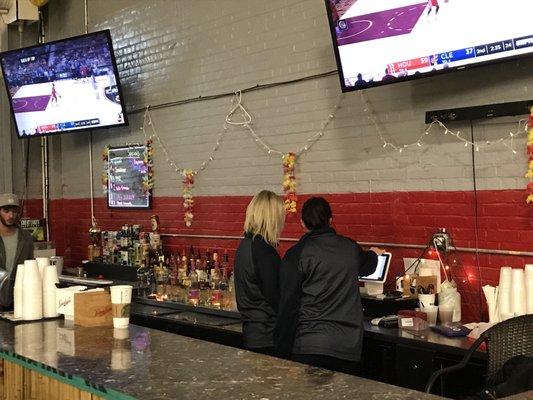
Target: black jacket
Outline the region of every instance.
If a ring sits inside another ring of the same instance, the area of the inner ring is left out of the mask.
[[[331,227],[313,231],[304,235],[297,244],[287,251],[283,260],[280,271],[280,285],[281,299],[275,333],[276,346],[280,355],[301,354],[324,355],[351,361],[360,361],[363,331],[363,315],[358,284],[358,276],[366,276],[375,270],[377,263],[377,255],[372,251],[364,252],[358,244],[351,239],[338,235]]]
[[[273,334],[279,303],[279,268],[281,260],[275,248],[270,245],[260,236],[256,236],[246,233],[239,246],[236,253],[234,273],[237,307],[242,316],[243,324],[243,339],[245,348],[261,348],[274,347]]]

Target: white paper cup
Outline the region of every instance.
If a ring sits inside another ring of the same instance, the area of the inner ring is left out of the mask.
[[[111,298],[113,313],[113,324],[114,328],[127,328],[129,324],[130,308],[133,287],[130,285],[116,285],[110,287],[111,294]]]
[[[424,307],[430,306],[435,304],[435,294],[418,294],[418,298],[420,305],[421,308]]]

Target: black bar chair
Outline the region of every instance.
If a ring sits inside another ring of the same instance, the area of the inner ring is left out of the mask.
[[[508,319],[495,325],[483,332],[477,340],[472,345],[463,358],[461,362],[455,365],[435,371],[429,379],[425,389],[425,393],[430,393],[433,386],[437,379],[448,373],[462,369],[467,365],[472,355],[484,341],[486,343],[488,360],[487,369],[487,373],[485,381],[486,385],[491,385],[496,377],[498,372],[505,362],[513,357],[521,355],[528,356],[533,356],[533,314]]]

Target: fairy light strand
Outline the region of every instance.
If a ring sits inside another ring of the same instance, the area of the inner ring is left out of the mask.
[[[517,124],[517,128],[515,132],[512,131],[507,135],[494,140],[488,140],[475,143],[461,136],[461,131],[451,131],[445,124],[438,120],[432,121],[420,135],[417,140],[411,143],[401,145],[397,145],[385,139],[385,136],[375,116],[375,113],[363,90],[360,95],[364,105],[363,110],[367,117],[374,127],[382,143],[382,148],[390,148],[401,153],[406,149],[416,146],[421,148],[424,143],[423,139],[428,135],[432,133],[434,127],[437,126],[441,128],[444,135],[450,135],[463,143],[465,147],[474,146],[477,153],[481,149],[497,144],[504,146],[516,155],[517,151],[514,147],[514,138],[527,134],[527,119],[520,119]],[[510,141],[509,145],[506,141]]]
[[[368,120],[372,123],[381,142],[383,148],[389,148],[400,153],[409,148],[414,147],[418,148],[424,146],[424,138],[433,133],[435,127],[441,128],[443,135],[449,135],[463,143],[465,147],[474,146],[476,151],[497,144],[501,145],[510,150],[513,154],[518,154],[514,146],[514,138],[527,134],[527,119],[519,119],[516,131],[512,131],[507,135],[494,140],[488,140],[475,143],[462,136],[460,130],[454,131],[448,128],[445,124],[438,120],[431,122],[419,136],[417,140],[407,144],[399,145],[387,140],[374,111],[364,92],[360,91],[361,98],[364,106],[363,110]],[[192,169],[195,175],[205,170],[214,159],[230,126],[239,126],[245,128],[246,132],[262,150],[270,156],[275,155],[282,157],[287,153],[272,147],[257,134],[252,126],[253,122],[252,117],[242,103],[242,93],[238,90],[232,100],[232,107],[226,117],[222,130],[218,135],[215,143],[207,157],[200,165],[198,169]],[[154,125],[150,111],[150,106],[147,106],[143,116],[143,124],[140,128],[146,139],[155,140],[163,153],[165,160],[174,171],[182,176],[186,169],[179,167],[177,163],[170,155],[165,145],[161,139]],[[336,114],[345,95],[341,94],[328,117],[321,124],[321,129],[308,138],[303,145],[294,152],[297,157],[310,150],[324,135],[326,130]],[[238,114],[240,119],[235,118]]]
[[[187,170],[184,168],[180,168],[174,159],[170,156],[168,151],[157,132],[154,125],[148,106],[143,116],[143,122],[141,129],[146,139],[156,140],[160,149],[162,150],[166,161],[174,171],[181,175]],[[219,149],[226,132],[227,132],[227,125],[225,124],[223,128],[223,131],[218,134],[217,139],[207,158],[201,163],[199,169],[192,169],[195,176],[201,171],[205,170],[210,163],[215,159],[215,154]],[[146,131],[148,125],[150,128],[150,135]]]
[[[252,118],[246,109],[242,104],[242,97],[239,91],[236,95],[236,104],[226,119],[226,123],[237,126],[242,126],[260,148],[268,154],[269,156],[273,154],[283,157],[286,153],[270,146],[262,139],[257,134],[251,125],[252,123]],[[305,140],[305,144],[293,153],[298,157],[307,151],[323,137],[326,130],[330,123],[335,117],[335,115],[344,97],[342,93],[338,98],[332,110],[326,119],[322,122],[320,130]],[[235,122],[231,120],[231,114],[237,111],[235,110],[239,110],[243,119],[241,122]]]

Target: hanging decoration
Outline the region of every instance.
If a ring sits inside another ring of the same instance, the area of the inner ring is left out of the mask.
[[[258,136],[252,127],[252,118],[242,104],[241,92],[236,92],[236,104],[233,108],[232,113],[240,110],[243,120],[240,122],[236,122],[228,120],[229,114],[226,120],[228,124],[241,126],[245,128],[247,132],[254,140],[258,145],[261,148],[269,155],[275,154],[284,157],[286,153],[280,150],[273,148]],[[309,150],[317,142],[322,138],[326,129],[335,116],[336,111],[340,108],[340,104],[344,98],[344,94],[341,94],[333,107],[333,110],[321,124],[321,129],[306,140],[305,144],[298,149],[294,154],[298,157]]]
[[[525,176],[527,178],[529,178],[529,182],[527,185],[527,191],[528,197],[527,195],[526,201],[528,204],[533,203],[533,107],[531,107],[527,125],[528,130],[527,149],[528,170]]]
[[[340,103],[345,98],[342,93],[338,98],[332,111],[322,123],[320,129],[308,138],[303,145],[294,152],[284,152],[269,145],[254,131],[252,117],[242,103],[242,93],[238,90],[232,100],[232,107],[226,117],[223,129],[218,135],[216,142],[209,155],[200,165],[199,169],[185,168],[180,168],[170,156],[153,123],[149,105],[145,110],[141,130],[149,142],[155,140],[162,151],[169,166],[178,173],[182,182],[182,193],[184,200],[184,221],[187,226],[191,226],[194,218],[193,210],[194,202],[193,191],[195,178],[200,172],[205,170],[213,160],[230,125],[243,127],[248,135],[252,137],[259,147],[270,156],[273,154],[281,156],[284,174],[282,184],[284,195],[285,206],[287,213],[296,213],[297,203],[295,165],[300,156],[307,151],[324,136],[324,133],[340,107]],[[528,143],[529,170],[526,176],[531,179],[528,188],[528,203],[533,201],[533,126],[532,117],[528,120],[519,120],[517,132],[511,132],[507,135],[496,140],[479,142],[475,143],[461,136],[461,131],[455,132],[449,129],[441,122],[436,120],[429,124],[416,141],[408,144],[398,145],[386,140],[372,108],[363,91],[361,91],[361,97],[364,104],[364,112],[375,128],[384,148],[390,148],[400,153],[404,150],[411,147],[422,147],[425,136],[433,132],[434,127],[440,127],[444,135],[449,134],[464,143],[465,147],[473,146],[477,152],[482,147],[498,144],[505,146],[515,154],[513,139],[526,132],[530,128]],[[107,190],[107,182],[103,176],[102,183]],[[106,164],[107,156],[104,149],[103,159]]]
[[[477,152],[482,148],[488,147],[492,145],[499,144],[509,149],[514,154],[518,153],[514,146],[514,138],[526,133],[527,131],[527,119],[522,119],[518,121],[517,131],[508,134],[495,140],[489,140],[475,143],[461,136],[461,131],[454,132],[439,120],[435,120],[429,124],[425,130],[421,133],[416,141],[408,144],[397,145],[385,139],[384,134],[378,122],[374,111],[363,90],[361,90],[360,95],[364,106],[363,110],[369,120],[375,128],[378,135],[382,143],[382,148],[390,148],[401,153],[406,149],[413,147],[422,147],[424,138],[432,132],[434,127],[440,127],[444,135],[450,134],[451,137],[455,137],[458,141],[464,143],[464,147],[473,146]],[[511,142],[508,145],[507,141]]]
[[[110,146],[106,145],[103,150],[102,155],[103,168],[101,177],[102,189],[104,195],[107,195],[108,191],[108,169],[109,163],[108,165],[109,153],[109,147]]]
[[[242,96],[240,92],[236,92],[234,100],[235,105],[226,118],[226,123],[230,125],[243,126],[254,140],[269,156],[273,154],[282,156],[283,174],[282,186],[284,194],[284,205],[287,214],[295,214],[297,211],[297,199],[296,188],[297,184],[295,174],[295,165],[297,160],[303,153],[308,151],[312,146],[322,138],[326,129],[335,116],[336,111],[340,108],[340,104],[344,97],[340,95],[332,111],[328,116],[326,120],[322,122],[320,130],[307,139],[305,144],[299,148],[296,152],[291,152],[285,153],[280,150],[271,147],[263,140],[258,136],[252,127],[252,117],[242,104]],[[241,117],[241,121],[234,121],[231,116],[236,113],[239,112]]]
[[[186,169],[178,167],[177,163],[171,158],[169,153],[157,132],[150,113],[150,106],[147,106],[143,118],[143,123],[140,129],[147,140],[155,140],[162,151],[169,166],[180,175],[182,182],[182,194],[184,198],[184,219],[185,223],[188,227],[192,225],[194,216],[193,211],[194,199],[193,195],[194,179],[200,172],[205,170],[214,159],[216,153],[220,147],[223,137],[227,133],[229,125],[243,126],[258,145],[266,151],[268,155],[276,154],[282,157],[283,161],[286,154],[290,154],[294,155],[292,165],[293,172],[289,187],[295,189],[290,193],[286,193],[284,184],[284,191],[286,195],[286,200],[290,199],[288,212],[296,212],[297,199],[295,190],[296,186],[296,181],[294,175],[294,164],[299,156],[310,149],[324,134],[324,132],[335,115],[335,111],[340,108],[340,103],[344,96],[340,95],[332,111],[321,125],[321,129],[306,140],[306,143],[302,146],[294,153],[285,153],[279,150],[271,148],[257,135],[251,126],[252,122],[251,116],[242,104],[242,93],[238,90],[232,100],[232,107],[226,117],[222,132],[219,133],[217,140],[207,159],[201,163],[199,169]]]
[[[184,215],[184,221],[186,226],[189,227],[191,226],[194,218],[193,210],[194,204],[193,192],[194,184],[194,179],[197,172],[191,169],[184,169],[182,172],[182,181],[183,185],[182,190],[183,199]]]
[[[146,151],[144,159],[144,163],[147,168],[148,173],[143,177],[143,190],[145,194],[151,192],[154,186],[153,167],[153,148],[152,143],[154,142],[150,139],[146,141]]]
[[[291,214],[295,214],[297,211],[297,204],[296,185],[295,170],[296,158],[297,158],[295,153],[285,153],[282,159],[284,176],[283,177],[283,183],[282,183],[284,194],[284,204],[286,213]]]
[[[223,131],[218,134],[217,140],[207,159],[201,163],[199,170],[194,169],[180,168],[174,160],[170,156],[168,151],[163,143],[154,126],[150,112],[150,107],[148,106],[145,111],[143,118],[143,124],[141,130],[147,140],[151,143],[155,139],[163,153],[168,164],[180,176],[182,183],[182,195],[184,200],[183,204],[184,210],[184,222],[187,227],[191,227],[194,217],[193,211],[194,201],[193,193],[195,176],[200,172],[206,169],[209,164],[214,160],[215,154],[219,149],[223,138],[228,129],[226,124],[224,124]],[[146,133],[148,128],[151,133]]]

